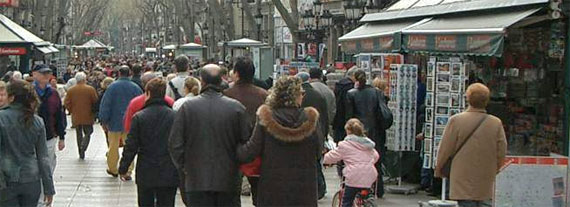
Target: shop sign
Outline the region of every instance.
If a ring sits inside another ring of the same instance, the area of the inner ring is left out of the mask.
[[[374,43],[373,39],[363,39],[361,43],[362,49],[365,51],[373,51],[374,49]]]
[[[422,50],[427,48],[427,36],[425,35],[410,35],[408,41],[407,48],[409,49]]]
[[[394,38],[390,36],[388,37],[381,37],[380,40],[380,49],[383,50],[389,50],[393,48]]]
[[[19,0],[0,0],[0,7],[19,7]]]
[[[356,42],[352,41],[349,41],[342,43],[343,47],[343,50],[346,51],[356,51]]]
[[[4,47],[0,47],[0,55],[23,55],[27,52],[25,48],[21,47],[16,48]]]
[[[436,40],[435,45],[435,49],[438,50],[451,51],[455,51],[457,46],[457,39],[455,35],[437,35],[435,39]]]
[[[467,37],[467,47],[469,51],[483,52],[486,53],[490,51],[491,49],[491,36],[489,35],[471,35]]]

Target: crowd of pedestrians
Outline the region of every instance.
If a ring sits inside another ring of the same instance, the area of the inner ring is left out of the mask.
[[[355,67],[345,72],[345,76],[331,89],[323,81],[323,72],[319,69],[304,71],[272,81],[263,81],[254,77],[255,69],[252,60],[246,57],[235,58],[232,64],[194,64],[185,55],[174,58],[169,67],[141,60],[125,58],[115,62],[87,61],[82,68],[69,67],[58,84],[49,65],[34,65],[31,76],[26,77],[13,73],[0,84],[0,202],[0,206],[35,206],[38,202],[50,206],[55,193],[53,178],[56,162],[55,151],[65,149],[66,112],[71,116],[71,126],[76,132],[79,159],[84,159],[97,121],[101,124],[108,145],[106,173],[125,181],[132,181],[132,171],[135,170],[139,206],[174,206],[177,190],[187,206],[240,206],[241,185],[244,176],[251,187],[253,204],[257,206],[317,206],[317,201],[327,195],[323,164],[344,163],[340,173],[346,178],[342,206],[351,206],[356,193],[377,183],[375,191],[377,197],[384,197],[382,159],[386,151],[386,131],[393,123],[387,104],[386,82],[377,78],[370,86],[366,72]],[[494,177],[504,156],[505,142],[500,120],[484,113],[490,92],[484,85],[476,84],[467,89],[467,98],[471,107],[465,112],[451,118],[445,131],[437,163],[445,163],[450,157],[454,159],[451,176],[451,197],[461,201],[462,206],[480,206],[489,200]],[[463,153],[454,157],[457,144],[467,139],[462,130],[473,128],[480,139]],[[330,135],[338,148],[328,149],[324,146]],[[486,130],[476,131],[480,127],[472,121],[481,118]],[[484,153],[485,159],[472,159],[474,153]],[[437,165],[435,176],[442,176],[442,166]],[[119,147],[124,147],[120,156]]]

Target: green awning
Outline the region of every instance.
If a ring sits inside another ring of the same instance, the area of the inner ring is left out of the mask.
[[[427,22],[410,27],[402,31],[403,35],[402,40],[403,42],[402,47],[403,51],[410,52],[445,54],[451,54],[455,55],[459,54],[491,56],[501,56],[503,48],[504,38],[506,28],[537,12],[540,8],[533,9],[500,11],[471,14],[463,14],[451,16],[445,16],[434,18]]]
[[[407,20],[405,21],[396,21],[377,23],[368,23],[363,25],[339,38],[343,51],[350,54],[366,52],[392,52],[399,51],[401,47],[401,31],[408,27],[415,25],[419,21],[411,20]]]

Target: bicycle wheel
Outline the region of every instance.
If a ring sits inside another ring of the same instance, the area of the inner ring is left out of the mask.
[[[364,207],[375,207],[377,206],[375,202],[374,203],[374,199],[366,199],[361,202],[363,202],[362,205]]]
[[[337,191],[333,197],[332,203],[332,207],[340,207],[341,205],[341,198],[342,200],[340,193],[340,191]]]

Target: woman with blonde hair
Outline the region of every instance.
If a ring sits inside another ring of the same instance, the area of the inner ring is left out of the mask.
[[[257,112],[258,119],[251,138],[246,144],[239,147],[237,152],[239,160],[243,163],[249,163],[257,156],[261,156],[262,160],[258,189],[257,202],[258,206],[317,206],[317,167],[315,163],[321,151],[320,147],[323,142],[323,136],[318,129],[319,112],[311,107],[301,108],[304,93],[301,80],[295,77],[281,77],[270,91],[265,104],[260,107]]]
[[[372,86],[383,92],[386,97],[387,99],[389,95],[389,90],[388,83],[387,81],[379,77],[377,77],[373,80],[372,85]]]
[[[185,80],[184,85],[186,95],[182,98],[179,99],[174,102],[173,106],[173,110],[176,111],[187,101],[199,95],[201,88],[201,83],[197,78],[191,77],[189,77]]]

